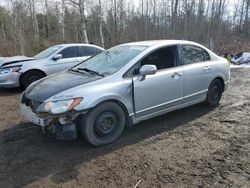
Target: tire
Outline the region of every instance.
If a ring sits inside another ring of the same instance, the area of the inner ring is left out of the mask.
[[[25,89],[32,83],[44,77],[45,77],[44,73],[40,71],[34,70],[33,71],[29,71],[24,74],[21,80],[21,84],[24,89]]]
[[[80,121],[80,125],[82,134],[85,139],[91,144],[97,146],[101,146],[109,144],[113,142],[118,139],[121,135],[125,127],[126,121],[125,113],[124,112],[122,108],[117,104],[113,102],[106,102],[99,105],[92,110],[85,116],[82,117]]]
[[[213,107],[218,105],[222,96],[223,90],[223,85],[221,81],[222,80],[216,79],[214,79],[210,84],[208,90],[206,99],[206,103],[210,106]]]

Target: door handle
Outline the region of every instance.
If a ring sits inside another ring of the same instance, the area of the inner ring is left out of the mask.
[[[205,71],[207,71],[211,70],[211,67],[206,66],[202,69]]]
[[[183,75],[183,73],[175,72],[172,76],[172,78],[177,79],[181,76]]]

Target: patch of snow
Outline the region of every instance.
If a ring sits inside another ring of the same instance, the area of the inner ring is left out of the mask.
[[[231,63],[230,68],[250,68],[250,63],[243,63],[245,64],[237,65],[232,64]]]

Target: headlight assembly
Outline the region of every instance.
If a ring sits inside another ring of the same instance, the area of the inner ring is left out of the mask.
[[[4,67],[0,68],[0,74],[3,74],[11,72],[17,72],[22,69],[21,68],[22,65],[18,65],[20,66],[16,66]]]
[[[81,102],[83,98],[74,98],[76,99],[72,99],[57,101],[51,101],[43,103],[42,105],[38,107],[37,112],[47,112],[51,114],[59,114],[67,112],[71,110],[75,107]]]

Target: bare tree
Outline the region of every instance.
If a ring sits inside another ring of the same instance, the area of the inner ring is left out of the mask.
[[[227,13],[232,10],[226,5],[229,0],[213,0],[209,1],[201,0],[139,0],[139,4],[135,4],[133,0],[62,0],[58,1],[48,0],[11,0],[11,11],[4,7],[0,7],[0,42],[1,40],[0,54],[7,49],[13,54],[22,54],[31,55],[51,45],[61,42],[83,42],[88,43],[90,39],[99,45],[107,48],[120,43],[138,40],[144,40],[168,38],[193,40],[203,44],[218,52],[225,50],[230,43],[236,41],[240,38],[248,44],[250,32],[249,13],[250,0],[236,0],[235,5],[236,9],[232,15]],[[41,11],[41,7],[44,7],[44,11]]]
[[[39,38],[39,32],[37,19],[35,5],[35,1],[33,0],[28,0],[28,4],[29,10],[31,17],[33,29],[34,35],[35,40],[38,40]]]
[[[101,45],[104,49],[105,46],[104,42],[103,29],[103,19],[102,6],[102,2],[103,1],[99,0],[99,23],[100,21],[99,26],[99,31],[100,35]]]
[[[61,1],[62,11],[62,39],[64,42],[65,38],[65,23],[64,19],[65,11],[65,0],[63,0]]]
[[[249,14],[250,0],[246,0],[245,14],[244,27],[244,31],[247,35],[248,33],[248,29],[250,20],[249,22]]]
[[[177,19],[177,12],[179,1],[180,0],[172,0],[171,9],[172,7],[172,20],[171,24],[172,32],[172,38],[174,36],[175,30]]]
[[[70,0],[71,3],[77,7],[80,15],[80,23],[81,27],[82,35],[81,37],[83,42],[85,43],[89,43],[87,32],[86,24],[85,9],[85,0]]]

